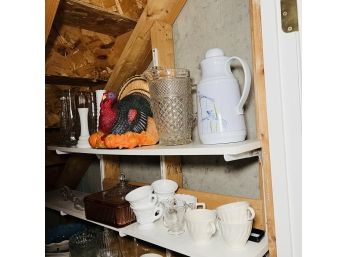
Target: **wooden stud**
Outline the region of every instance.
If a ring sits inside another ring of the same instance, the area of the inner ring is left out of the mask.
[[[183,175],[181,167],[181,157],[179,156],[161,156],[160,163],[161,161],[161,168],[162,178],[173,180],[173,181],[177,182],[177,183],[179,187],[183,187]]]
[[[111,50],[111,53],[108,59],[109,59],[109,63],[114,66],[117,62],[120,57],[120,56],[132,33],[132,31],[130,31],[119,36],[115,39],[115,43]]]
[[[174,49],[173,36],[172,25],[169,24],[164,22],[158,21],[156,21],[153,25],[151,29],[151,41],[152,49],[156,48],[158,51],[158,60],[159,66],[164,67],[168,67],[175,68]]]
[[[119,2],[119,0],[115,0],[115,3],[117,11],[119,14],[124,15],[124,13],[121,6]]]
[[[103,189],[104,190],[110,189],[110,188],[114,187],[118,183],[120,174],[120,171],[119,156],[105,155],[103,156],[104,168],[104,178],[102,183]]]
[[[175,68],[174,55],[174,49],[173,36],[172,25],[161,21],[155,21],[151,29],[151,47],[152,49],[156,48],[158,56],[158,65],[164,67]],[[178,183],[179,187],[183,187],[183,174],[181,168],[181,156],[161,156],[160,160],[161,164],[161,172],[162,178],[170,179]]]
[[[252,38],[253,72],[254,74],[254,82],[255,94],[257,135],[262,144],[262,160],[260,173],[260,179],[262,184],[260,193],[264,204],[266,220],[266,225],[268,236],[268,244],[270,256],[275,257],[277,256],[276,245],[276,239],[273,202],[272,189],[271,169],[270,162],[268,138],[267,109],[266,103],[265,80],[264,75],[263,54],[261,21],[260,4],[260,0],[250,0],[249,5],[250,9]]]
[[[45,42],[47,42],[47,39],[49,34],[55,17],[59,4],[60,0],[45,0]]]
[[[147,5],[144,10],[137,23],[130,38],[127,43],[111,75],[105,88],[107,90],[112,90],[117,92],[119,88],[126,79],[143,71],[139,69],[140,66],[144,67],[148,66],[150,62],[145,65],[144,60],[150,61],[149,55],[151,54],[151,46],[150,42],[151,38],[151,29],[155,21],[163,21],[172,25],[180,12],[186,1],[187,0],[179,0],[175,1],[169,0],[165,0],[159,1],[149,0]]]

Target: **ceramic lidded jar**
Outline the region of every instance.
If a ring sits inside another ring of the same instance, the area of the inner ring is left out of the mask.
[[[246,129],[243,111],[243,107],[250,91],[251,76],[249,67],[245,61],[238,57],[227,57],[221,49],[214,48],[207,51],[204,58],[200,64],[202,74],[202,78],[197,87],[197,102],[198,124],[198,131],[200,139],[203,144],[213,144],[239,142],[245,140],[246,136]],[[245,77],[242,95],[240,93],[238,82],[231,71],[231,61],[238,60],[242,65]]]

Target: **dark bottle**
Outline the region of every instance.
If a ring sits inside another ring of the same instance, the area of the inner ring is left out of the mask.
[[[87,95],[88,114],[88,126],[90,135],[96,132],[97,132],[97,114],[96,97],[95,92],[88,92]]]
[[[62,142],[63,145],[68,146],[72,146],[77,144],[76,125],[76,117],[77,119],[76,110],[75,97],[71,90],[70,89],[64,91],[60,99],[61,103],[61,112],[60,131]]]

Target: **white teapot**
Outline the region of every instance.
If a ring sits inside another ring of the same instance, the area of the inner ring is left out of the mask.
[[[197,87],[198,131],[200,139],[203,144],[212,144],[238,142],[246,139],[246,129],[243,111],[243,107],[250,91],[251,76],[249,67],[245,61],[238,57],[226,57],[221,49],[217,48],[213,48],[206,52],[205,57],[200,64],[202,72],[202,78]],[[231,71],[230,65],[233,60],[238,60],[242,65],[245,74],[243,91],[241,97],[238,83]]]

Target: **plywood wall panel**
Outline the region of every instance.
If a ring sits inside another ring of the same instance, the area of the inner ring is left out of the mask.
[[[55,75],[61,75],[65,76],[102,79],[107,80],[109,77],[131,33],[131,32],[126,33],[116,38],[111,36],[66,25],[54,28],[47,44],[46,67],[46,74]]]

